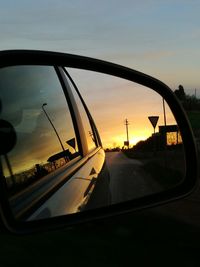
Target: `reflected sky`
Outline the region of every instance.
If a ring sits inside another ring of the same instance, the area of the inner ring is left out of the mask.
[[[130,146],[135,145],[138,141],[147,139],[153,132],[153,128],[147,116],[159,116],[158,124],[157,123],[156,131],[158,131],[158,126],[160,125],[164,125],[163,102],[162,97],[157,93],[151,89],[129,81],[109,75],[102,74],[89,71],[80,70],[69,68],[66,69],[74,80],[87,104],[100,132],[104,147],[123,146],[123,144],[126,139],[126,133],[124,121],[127,117],[130,123],[129,128]],[[176,124],[173,115],[165,102],[167,124]]]
[[[43,66],[19,66],[9,68],[1,69],[0,74],[0,97],[3,103],[1,117],[9,121],[15,128],[18,138],[16,146],[9,156],[11,161],[14,172],[18,172],[34,166],[34,164],[45,164],[48,158],[53,155],[62,151],[62,147],[57,137],[42,108],[43,103],[47,103],[44,108],[50,118],[58,133],[62,143],[65,149],[69,149],[71,153],[76,152],[66,144],[66,141],[75,137],[75,135],[69,111],[64,94],[53,67]],[[67,68],[67,69],[80,91],[95,121],[100,133],[104,148],[123,147],[126,136],[125,119],[127,118],[129,122],[129,138],[131,147],[141,140],[145,140],[153,134],[154,130],[148,118],[150,116],[159,116],[156,132],[158,132],[158,127],[164,124],[163,101],[161,96],[149,88],[137,84],[126,80],[109,75],[89,71]],[[167,125],[176,124],[173,115],[166,104],[166,109]]]
[[[66,143],[66,141],[75,137],[71,116],[66,102],[65,97],[57,76],[53,67],[33,66],[18,66],[0,70],[0,98],[2,101],[2,107],[1,118],[2,118],[10,122],[14,127],[17,133],[17,143],[13,150],[9,154],[10,161],[14,172],[18,172],[32,167],[36,164],[44,164],[50,156],[62,151],[62,148],[54,131],[45,114],[42,109],[42,104],[47,103],[45,109],[48,114],[58,133],[64,148],[74,152],[74,149],[69,147]]]

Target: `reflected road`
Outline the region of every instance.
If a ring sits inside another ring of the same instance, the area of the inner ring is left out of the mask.
[[[110,174],[110,179],[111,177],[110,183],[112,198],[112,204],[137,198],[144,196],[150,195],[150,194],[162,191],[162,187],[143,169],[143,165],[142,161],[128,158],[121,152],[107,152],[106,155],[107,164]]]

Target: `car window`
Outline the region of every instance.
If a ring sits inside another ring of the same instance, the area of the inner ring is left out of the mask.
[[[1,118],[11,123],[16,131],[17,137],[17,142],[13,150],[9,153],[3,162],[3,171],[8,187],[13,194],[27,187],[28,185],[44,176],[51,174],[68,165],[68,163],[79,155],[77,141],[69,108],[65,96],[54,67],[46,66],[15,66],[6,68],[0,70],[0,97],[2,104]]]
[[[81,118],[85,132],[86,137],[88,146],[89,153],[90,152],[95,149],[98,145],[98,139],[97,137],[98,135],[95,128],[94,123],[92,120],[92,118],[89,119],[88,114],[87,114],[84,106],[83,105],[82,101],[79,96],[74,85],[67,75],[65,73],[68,83],[71,89],[73,95],[75,99]]]

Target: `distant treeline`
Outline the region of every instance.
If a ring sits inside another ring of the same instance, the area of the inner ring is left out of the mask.
[[[122,149],[119,147],[116,147],[112,148],[105,148],[105,152],[118,152]]]
[[[185,93],[184,89],[182,85],[179,85],[178,90],[177,88],[174,92],[177,97],[178,97],[181,102],[183,106],[186,111],[200,111],[200,99],[195,96],[197,95],[192,95],[192,96],[185,94]]]

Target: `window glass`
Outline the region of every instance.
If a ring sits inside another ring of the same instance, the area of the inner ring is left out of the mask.
[[[70,113],[64,93],[54,68],[49,66],[16,66],[7,68],[0,69],[0,98],[2,105],[1,118],[11,123],[17,134],[17,142],[14,148],[7,156],[7,162],[2,160],[3,164],[3,171],[9,188],[14,193],[27,187],[28,185],[45,176],[51,175],[59,170],[68,166],[68,163],[78,155],[77,141]],[[11,178],[11,171],[12,170],[13,175]],[[7,166],[11,166],[11,170]]]
[[[91,151],[97,147],[97,140],[94,127],[92,127],[92,121],[89,120],[88,116],[81,100],[79,96],[74,87],[74,86],[68,77],[66,75],[68,83],[71,89],[75,99],[81,117],[85,132],[88,146],[88,150]]]

